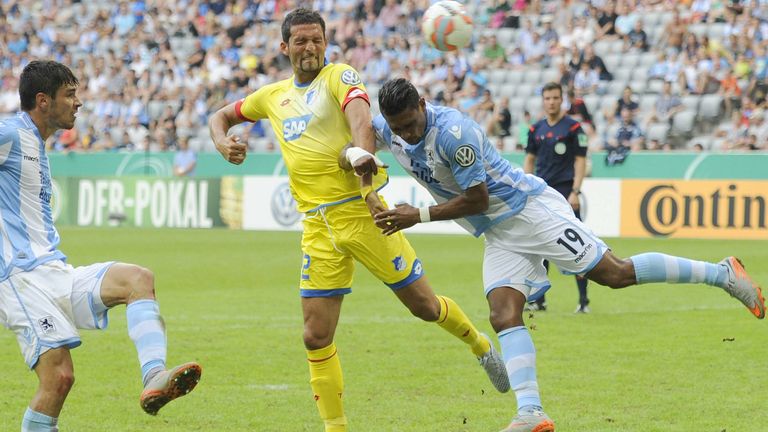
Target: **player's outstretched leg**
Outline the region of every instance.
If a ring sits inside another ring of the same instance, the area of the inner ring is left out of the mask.
[[[159,306],[155,298],[154,275],[150,270],[132,264],[116,263],[109,266],[101,283],[100,296],[105,307],[110,308],[119,304],[126,304],[126,312],[128,333],[136,348],[141,369],[144,389],[140,397],[140,404],[144,411],[151,415],[156,415],[159,409],[171,401],[190,392],[199,382],[202,369],[199,364],[190,361],[166,371],[166,358],[167,346],[165,326],[159,310]]]
[[[734,257],[728,257],[716,264],[653,252],[636,255],[625,260],[617,257],[608,251],[593,269],[586,274],[589,279],[612,288],[621,288],[633,285],[658,282],[677,283],[701,283],[722,288],[727,293],[741,301],[754,316],[762,320],[765,316],[765,301],[760,287],[752,281],[739,260]]]
[[[469,346],[472,352],[476,356],[491,382],[497,390],[503,393],[509,391],[510,387],[501,355],[494,348],[489,338],[479,332],[456,302],[446,296],[436,296],[425,277],[421,277],[412,283],[394,291],[400,301],[407,306],[413,315],[427,322],[433,322]]]

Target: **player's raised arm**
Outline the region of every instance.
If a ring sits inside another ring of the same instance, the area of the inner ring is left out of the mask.
[[[352,144],[351,148],[344,151],[345,157],[351,167],[357,175],[372,174],[374,175],[378,173],[378,168],[383,164],[372,155],[375,153],[375,140],[370,112],[370,107],[366,99],[360,97],[351,100],[347,103],[344,112],[350,126],[352,137]]]
[[[211,138],[216,148],[228,162],[238,165],[242,163],[246,157],[247,147],[245,143],[241,142],[239,137],[235,136],[226,136],[230,128],[244,121],[243,117],[237,114],[237,106],[242,102],[237,102],[228,105],[220,109],[211,115],[209,121],[209,129]]]

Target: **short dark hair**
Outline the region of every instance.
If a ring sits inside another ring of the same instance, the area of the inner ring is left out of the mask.
[[[286,15],[281,26],[281,30],[283,42],[288,43],[291,35],[291,29],[293,25],[312,24],[319,24],[322,29],[323,35],[325,38],[326,26],[325,22],[320,14],[316,11],[304,8],[297,8]]]
[[[19,86],[20,106],[23,111],[30,111],[34,109],[36,104],[36,94],[43,93],[55,99],[56,92],[63,86],[68,85],[79,85],[79,81],[68,67],[63,64],[53,61],[40,61],[36,60],[29,63],[23,70],[20,77]]]
[[[556,82],[548,82],[543,86],[542,90],[542,94],[547,91],[553,90],[557,90],[561,93],[560,94],[562,98],[563,92],[562,85]]]
[[[391,116],[396,115],[408,109],[418,108],[420,97],[418,92],[411,82],[404,78],[398,78],[387,81],[378,92],[379,108],[383,115]]]

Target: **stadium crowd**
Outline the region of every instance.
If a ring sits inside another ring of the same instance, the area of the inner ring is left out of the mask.
[[[567,87],[566,108],[586,125],[591,149],[622,151],[685,149],[722,151],[768,150],[768,123],[765,119],[768,66],[768,2],[761,0],[561,0],[480,0],[465,4],[477,25],[472,47],[453,53],[442,53],[426,46],[420,33],[419,21],[430,0],[317,0],[300,4],[319,10],[327,20],[329,46],[326,56],[330,62],[347,62],[362,73],[376,111],[377,88],[390,76],[406,76],[434,101],[457,107],[482,123],[503,151],[516,151],[525,146],[528,126],[541,114],[540,88],[548,81],[558,81]],[[134,1],[8,0],[0,1],[0,117],[18,111],[17,77],[30,59],[49,58],[70,65],[80,79],[82,106],[75,128],[56,135],[48,143],[53,150],[102,151],[171,150],[181,138],[197,151],[213,151],[205,124],[209,114],[272,81],[290,76],[289,62],[279,53],[281,18],[301,3],[294,0],[138,0]],[[267,123],[245,124],[238,131],[256,151],[275,151],[276,144]]]

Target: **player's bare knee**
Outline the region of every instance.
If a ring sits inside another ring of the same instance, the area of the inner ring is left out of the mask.
[[[131,296],[137,299],[155,299],[154,280],[154,275],[152,271],[146,268],[139,266],[134,266],[131,273],[128,283],[130,287]]]
[[[324,348],[331,344],[332,340],[330,332],[325,331],[321,331],[317,329],[305,328],[303,336],[304,344],[306,349],[313,350]]]
[[[75,378],[74,373],[71,369],[63,368],[57,368],[55,372],[49,375],[45,382],[41,382],[42,386],[47,392],[55,394],[61,397],[66,396],[69,392],[74,384]]]
[[[522,326],[523,322],[521,314],[517,313],[517,314],[507,310],[490,310],[489,321],[493,329],[497,333],[505,329],[518,326]]]

